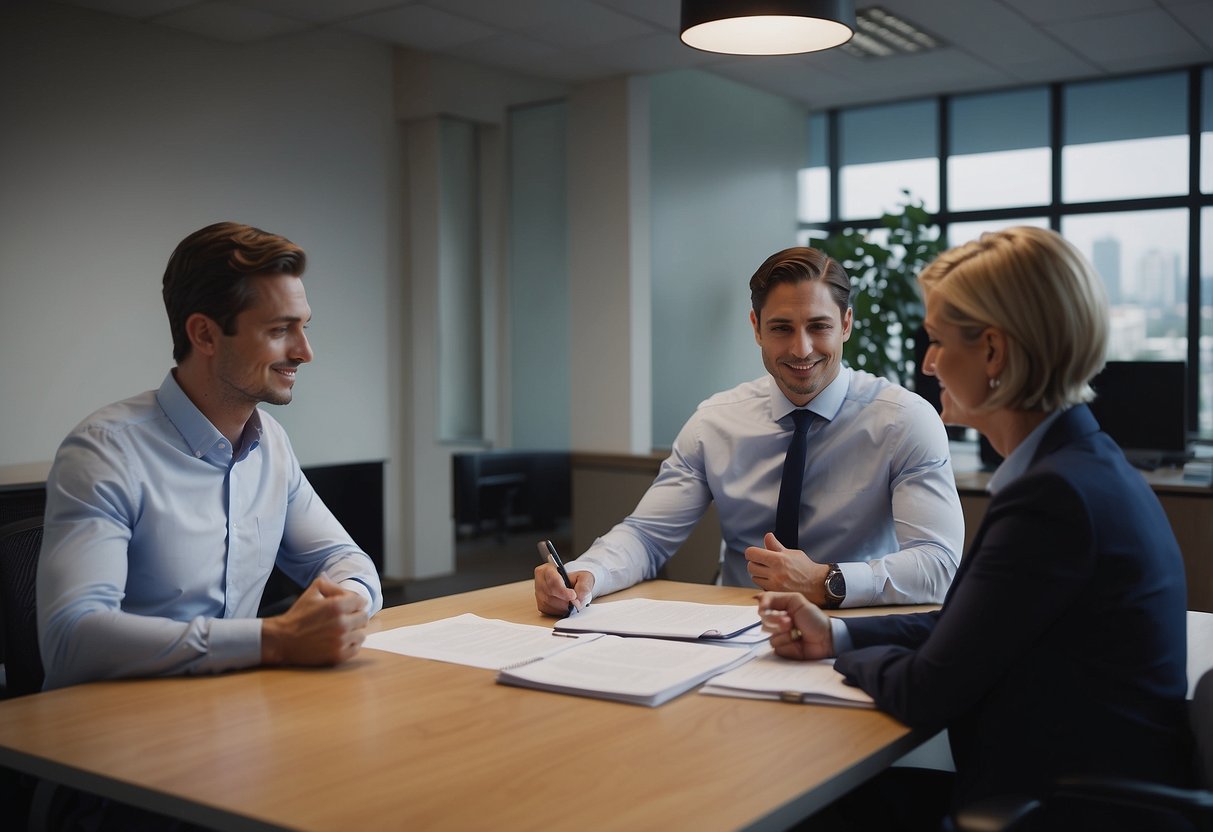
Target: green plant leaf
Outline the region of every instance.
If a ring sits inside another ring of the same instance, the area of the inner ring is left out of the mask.
[[[879,221],[880,226],[888,230],[888,246],[881,245],[860,229],[846,228],[817,243],[817,247],[840,263],[852,279],[853,336],[844,345],[844,359],[852,366],[912,387],[914,362],[913,339],[922,323],[923,309],[916,282],[917,274],[946,248],[934,219],[921,200],[915,200],[907,189],[901,189],[903,200],[898,209],[884,214]]]

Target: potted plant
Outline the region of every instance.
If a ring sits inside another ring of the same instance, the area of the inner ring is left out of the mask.
[[[915,279],[918,273],[946,248],[938,226],[919,200],[913,200],[908,190],[902,190],[904,201],[897,210],[883,214],[876,229],[846,228],[812,244],[841,263],[852,279],[853,333],[844,346],[844,358],[850,366],[887,378],[913,390],[916,364],[915,342],[923,321],[924,310]]]

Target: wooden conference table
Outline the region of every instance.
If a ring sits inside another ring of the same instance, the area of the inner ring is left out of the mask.
[[[497,685],[491,671],[364,649],[353,662],[326,669],[261,669],[218,676],[100,682],[0,702],[0,764],[194,822],[223,829],[375,830],[492,829],[779,829],[815,811],[929,738],[876,711],[686,694],[656,709]],[[484,617],[551,626],[535,609],[530,580],[386,609],[371,622],[376,631],[472,612]],[[654,580],[613,596],[752,604],[752,590]]]

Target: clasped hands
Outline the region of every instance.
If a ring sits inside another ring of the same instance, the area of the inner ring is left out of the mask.
[[[765,592],[757,597],[763,630],[771,634],[770,643],[775,652],[782,657],[803,660],[813,660],[835,656],[832,630],[829,617],[817,606],[806,599],[802,594],[793,592]]]
[[[335,665],[350,659],[358,653],[365,638],[369,617],[366,610],[366,599],[357,593],[343,588],[324,574],[320,574],[285,613],[262,620],[262,665]]]
[[[812,561],[802,550],[785,548],[772,532],[764,536],[764,547],[750,546],[744,552],[747,563],[747,569],[754,583],[762,589],[770,591],[797,592],[804,594],[809,600],[818,605],[825,604],[824,582],[829,566]]]

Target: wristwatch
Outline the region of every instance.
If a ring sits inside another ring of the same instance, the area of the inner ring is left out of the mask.
[[[825,600],[824,608],[835,609],[839,607],[846,597],[846,585],[844,575],[837,563],[830,564],[824,580]]]

